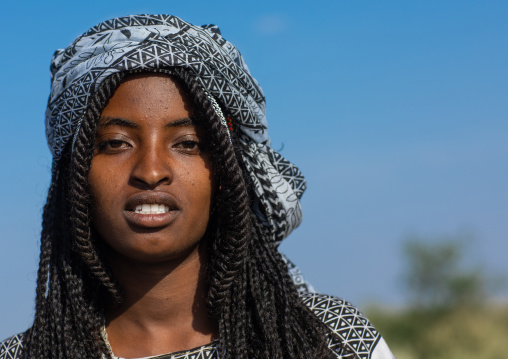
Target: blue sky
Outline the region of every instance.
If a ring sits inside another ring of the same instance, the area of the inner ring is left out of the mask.
[[[2,237],[0,256],[0,318],[0,338],[28,327],[33,310],[41,211],[49,181],[51,158],[44,137],[44,112],[49,90],[49,61],[54,49],[66,47],[73,39],[93,25],[108,18],[137,13],[172,13],[196,24],[214,23],[220,25],[223,35],[240,49],[253,73],[265,90],[272,145],[301,168],[309,183],[303,199],[304,222],[281,247],[320,291],[341,296],[361,305],[376,302],[401,305],[406,297],[400,284],[403,268],[401,244],[410,233],[434,239],[465,232],[474,234],[466,264],[484,266],[489,273],[508,276],[508,228],[508,110],[506,103],[508,92],[508,3],[504,1],[375,1],[371,0],[301,1],[101,1],[91,0],[84,2],[54,1],[30,1],[2,3],[3,34],[0,61],[0,103],[4,113],[0,126],[0,154],[3,165],[0,189],[4,204],[0,209]],[[507,288],[497,295],[508,297]]]

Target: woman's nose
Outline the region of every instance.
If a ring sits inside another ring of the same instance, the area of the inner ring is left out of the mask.
[[[140,150],[137,155],[135,164],[133,168],[131,178],[136,184],[148,187],[152,189],[163,184],[169,184],[172,180],[172,173],[170,163],[170,157],[168,153],[155,144],[151,146]]]

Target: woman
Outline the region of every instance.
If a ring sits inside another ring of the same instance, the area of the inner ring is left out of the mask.
[[[277,244],[301,222],[300,199],[306,184],[299,170],[269,147],[262,89],[250,74],[237,49],[222,37],[215,26],[193,26],[176,17],[164,15],[142,15],[109,20],[90,29],[66,49],[55,52],[52,64],[52,88],[46,115],[47,140],[53,155],[53,177],[44,211],[34,324],[28,331],[3,341],[0,358],[137,358],[154,356],[165,358],[392,358],[381,336],[355,308],[340,299],[315,293],[302,281],[298,271],[277,252]]]

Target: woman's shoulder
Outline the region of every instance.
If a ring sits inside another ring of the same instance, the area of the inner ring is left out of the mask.
[[[323,322],[337,335],[348,349],[356,354],[360,359],[393,359],[393,356],[387,345],[381,335],[364,315],[351,303],[340,298],[328,295],[316,293],[301,292],[300,295],[303,301],[314,313]],[[332,348],[335,346],[333,342],[328,344]]]
[[[0,343],[0,359],[18,359],[21,357],[22,345],[22,340],[23,334],[18,334],[8,338],[4,340]]]

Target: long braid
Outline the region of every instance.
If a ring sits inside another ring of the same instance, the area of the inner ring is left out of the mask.
[[[184,71],[175,70],[174,74],[179,77],[194,103],[194,109],[202,109],[206,133],[210,134],[208,140],[214,166],[214,173],[222,188],[217,195],[214,215],[215,235],[212,240],[209,256],[209,301],[210,311],[219,322],[220,349],[221,353],[233,358],[328,358],[337,357],[328,349],[327,338],[331,337],[340,342],[325,324],[320,321],[301,300],[288,273],[286,265],[276,248],[273,238],[248,206],[246,210],[245,205],[250,203],[248,189],[242,168],[242,149],[233,145],[201,86],[193,76]]]
[[[256,146],[253,144],[247,145],[247,144],[240,142],[239,146],[243,149],[240,153],[242,157],[244,167],[249,171],[259,175],[255,176],[263,188],[263,195],[265,200],[268,201],[273,210],[270,216],[269,220],[280,224],[275,233],[270,233],[274,242],[281,241],[286,230],[285,213],[280,199],[264,174],[264,170],[262,165],[258,158],[250,152],[248,146]],[[259,210],[264,210],[261,206]],[[268,214],[264,213],[262,214],[266,216]]]
[[[89,104],[86,115],[87,119],[96,119],[93,121],[83,121],[74,145],[75,149],[71,163],[70,172],[74,175],[70,180],[70,193],[72,197],[72,202],[70,210],[71,219],[73,226],[75,242],[78,252],[82,257],[91,272],[110,293],[117,302],[121,297],[116,286],[103,266],[97,252],[96,247],[92,241],[91,233],[89,209],[90,199],[88,188],[88,173],[93,155],[95,134],[97,127],[97,122],[103,109],[123,78],[123,73],[116,73],[108,78],[100,87],[95,95]]]
[[[57,183],[58,174],[54,174],[51,185],[48,191],[47,201],[44,207],[43,214],[41,240],[41,252],[38,272],[36,296],[36,315],[32,329],[27,331],[24,338],[25,342],[29,342],[32,336],[46,338],[41,334],[45,332],[46,324],[46,298],[47,284],[49,276],[49,266],[51,258],[51,252],[52,246],[51,239],[51,235],[54,229],[54,217],[56,214],[55,210],[58,194],[56,181]],[[47,346],[48,342],[42,345]],[[24,347],[28,347],[25,343]]]
[[[117,287],[104,266],[90,232],[90,224],[87,174],[89,170],[97,122],[101,112],[123,78],[123,73],[112,75],[102,83],[97,92],[91,94],[88,108],[78,133],[72,154],[67,150],[54,173],[43,215],[43,222],[41,238],[41,252],[36,293],[36,311],[33,326],[24,336],[23,357],[36,358],[101,358],[102,353],[106,353],[105,344],[99,336],[99,331],[103,321],[102,312],[107,297],[114,301],[120,297]]]
[[[209,250],[209,308],[213,316],[218,319],[221,351],[226,350],[228,354],[236,358],[238,352],[245,352],[247,344],[244,340],[235,341],[234,335],[242,332],[244,328],[235,325],[235,315],[239,314],[232,304],[239,305],[240,299],[245,297],[245,286],[238,285],[238,275],[247,257],[248,241],[250,232],[249,207],[249,201],[243,176],[240,170],[236,154],[227,134],[227,129],[222,125],[220,120],[202,87],[188,72],[178,69],[174,69],[175,75],[180,78],[186,87],[195,109],[202,109],[202,116],[207,120],[202,122],[207,134],[215,134],[208,137],[208,148],[213,149],[212,154],[214,166],[214,174],[221,187],[221,195],[217,197],[216,208],[221,208],[215,216],[215,232]]]

